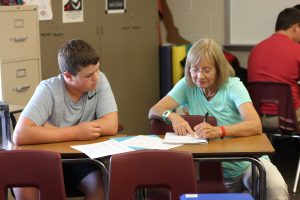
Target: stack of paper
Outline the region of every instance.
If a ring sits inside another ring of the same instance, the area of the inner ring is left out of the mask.
[[[167,132],[163,141],[164,143],[175,144],[191,144],[204,143],[208,143],[207,140],[208,139],[197,138],[199,137],[194,137],[190,135],[185,135],[185,136],[174,134],[176,133]]]
[[[82,145],[70,146],[73,148],[77,150],[82,152],[88,156],[93,159],[112,155],[141,149],[161,149],[165,150],[180,146],[180,144],[164,144],[162,139],[157,136],[151,135],[145,136],[147,135],[140,135],[136,136],[130,136],[113,138],[107,141],[97,143]]]
[[[149,136],[144,135],[140,135],[127,139],[119,143],[132,148],[149,149],[160,149],[165,150],[173,148],[180,146],[181,145],[168,144],[164,144],[162,139],[158,137]]]

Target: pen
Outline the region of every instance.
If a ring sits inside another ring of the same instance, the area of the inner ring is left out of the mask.
[[[206,122],[209,114],[207,111],[204,117],[203,122]]]

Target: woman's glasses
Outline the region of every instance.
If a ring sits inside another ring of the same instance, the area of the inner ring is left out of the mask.
[[[209,67],[204,67],[201,69],[202,68],[197,68],[191,67],[190,70],[189,70],[192,75],[197,75],[201,73],[204,75],[208,75],[213,68]]]

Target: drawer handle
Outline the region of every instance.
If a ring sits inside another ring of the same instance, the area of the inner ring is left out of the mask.
[[[132,26],[133,29],[136,30],[140,29],[142,27],[138,26]]]
[[[53,33],[53,36],[62,36],[64,34],[61,32],[56,32],[58,33]]]
[[[130,28],[130,26],[123,26],[122,29],[125,30],[129,30]]]
[[[50,36],[52,34],[48,32],[49,33],[41,33],[41,36]]]
[[[21,42],[25,41],[28,37],[29,36],[16,36],[12,39],[16,42]]]
[[[24,86],[19,86],[15,88],[17,92],[23,92],[30,88],[30,85],[26,85]]]

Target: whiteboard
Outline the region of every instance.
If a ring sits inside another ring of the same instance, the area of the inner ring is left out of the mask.
[[[275,32],[275,25],[279,12],[288,7],[292,7],[296,5],[296,4],[300,4],[300,0],[227,0],[225,12],[226,16],[226,37],[225,41],[226,45],[254,45],[266,38]]]

